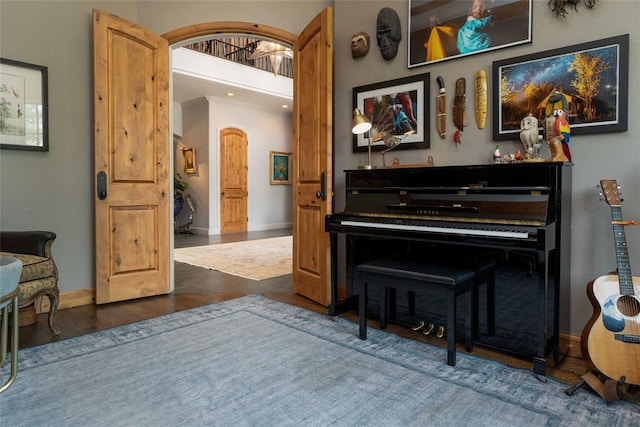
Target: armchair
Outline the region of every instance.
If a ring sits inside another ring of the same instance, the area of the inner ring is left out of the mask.
[[[20,309],[33,305],[36,299],[42,296],[47,296],[50,303],[48,318],[48,326],[55,335],[60,334],[60,330],[53,324],[53,316],[58,307],[59,300],[58,277],[58,270],[52,257],[51,248],[56,237],[56,233],[45,231],[0,231],[0,256],[7,256],[17,258],[22,261],[23,267],[18,286],[20,292],[18,299]]]

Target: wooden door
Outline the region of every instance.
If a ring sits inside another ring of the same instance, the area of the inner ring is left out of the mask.
[[[313,19],[299,36],[294,48],[294,143],[293,166],[293,287],[295,292],[326,306],[330,305],[330,245],[328,233],[324,231],[325,217],[332,210],[332,85],[332,9],[327,8]]]
[[[243,131],[233,128],[227,128],[220,131],[220,215],[221,233],[246,231],[248,222],[247,205],[248,194],[247,181],[247,136]]]
[[[168,43],[165,39],[135,24],[105,12],[93,10],[94,67],[94,129],[96,192],[95,202],[96,300],[98,304],[166,293],[170,292],[170,230],[169,143]]]

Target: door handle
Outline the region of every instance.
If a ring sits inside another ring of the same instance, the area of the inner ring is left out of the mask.
[[[316,198],[325,201],[326,199],[326,173],[322,171],[321,178],[321,187],[320,191],[316,192]]]
[[[106,174],[104,171],[100,171],[97,175],[97,197],[101,200],[102,200],[106,199],[107,195],[107,183]]]

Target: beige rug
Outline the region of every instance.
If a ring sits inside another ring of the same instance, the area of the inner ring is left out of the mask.
[[[292,235],[282,237],[232,243],[228,243],[177,249],[174,250],[174,260],[180,262],[211,269],[253,280],[262,280],[292,274]]]

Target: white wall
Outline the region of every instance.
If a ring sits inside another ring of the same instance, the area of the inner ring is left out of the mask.
[[[218,98],[209,98],[210,108],[210,137],[211,149],[210,158],[211,164],[216,166],[211,178],[210,197],[212,209],[211,216],[211,232],[219,233],[219,208],[218,197],[220,190],[220,183],[217,174],[219,170],[219,136],[222,129],[230,127],[238,128],[247,134],[248,144],[248,231],[269,230],[290,227],[292,219],[292,185],[270,185],[269,179],[270,169],[270,151],[291,152],[293,145],[293,132],[292,113],[287,111],[277,113],[253,106]]]
[[[292,114],[286,111],[278,113],[255,106],[213,97],[195,99],[183,104],[182,109],[183,136],[181,141],[185,146],[196,148],[197,174],[184,174],[184,161],[176,148],[175,168],[190,185],[189,189],[195,202],[196,211],[191,229],[195,234],[220,234],[220,211],[219,200],[220,188],[219,169],[220,131],[225,128],[238,128],[247,134],[248,144],[248,231],[258,231],[290,227],[292,219],[292,185],[269,185],[270,164],[270,151],[291,152],[293,147]],[[183,224],[188,217],[188,212],[184,209],[179,216],[179,224]]]

